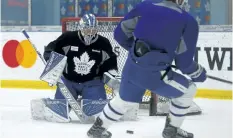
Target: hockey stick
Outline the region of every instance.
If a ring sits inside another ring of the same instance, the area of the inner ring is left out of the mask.
[[[74,111],[76,115],[77,115],[81,122],[82,123],[93,123],[95,118],[94,117],[90,117],[85,114],[82,110],[81,107],[75,99],[68,89],[65,85],[61,78],[60,78],[57,84],[58,88],[62,91],[61,92],[65,98],[68,102],[71,107]],[[45,65],[47,64],[45,60],[41,54],[36,47],[34,43],[33,44],[28,34],[25,30],[22,30],[23,35],[25,36],[32,46],[44,64]]]
[[[227,80],[219,78],[220,77],[210,76],[212,75],[207,75],[207,78],[218,81],[225,83],[230,84],[232,85],[232,81]],[[178,69],[175,65],[172,65],[173,68]]]
[[[207,75],[208,78],[214,80],[218,81],[229,84],[232,84],[232,81],[227,80],[216,77],[215,76]]]

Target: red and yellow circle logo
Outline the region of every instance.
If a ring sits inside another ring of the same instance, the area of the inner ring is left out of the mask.
[[[16,40],[9,40],[4,46],[2,52],[3,59],[6,65],[12,68],[17,68],[15,67],[21,66],[25,68],[29,68],[33,66],[35,64],[37,57],[36,51],[34,49],[31,44],[28,40],[24,40],[20,42]]]

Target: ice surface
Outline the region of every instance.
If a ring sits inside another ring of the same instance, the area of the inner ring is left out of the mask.
[[[53,97],[55,91],[41,90],[34,90],[4,89],[0,89],[0,138],[86,138],[86,132],[91,125],[78,124],[77,121],[70,123],[63,124],[40,121],[31,120],[30,111],[30,100],[32,99],[46,97]],[[202,115],[195,116],[191,116],[187,117],[182,127],[186,130],[194,133],[196,138],[232,138],[232,105],[231,100],[221,100],[199,99],[195,99],[195,102],[201,107],[203,111]],[[149,117],[146,112],[139,116],[139,121],[131,122],[119,122],[113,125],[110,130],[113,134],[113,138],[162,138],[161,133],[164,126],[165,117]],[[126,133],[126,130],[133,130],[135,134],[131,135]],[[73,114],[73,119],[78,119],[74,116]]]

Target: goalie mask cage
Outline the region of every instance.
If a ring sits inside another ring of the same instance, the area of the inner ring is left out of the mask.
[[[122,17],[97,17],[98,23],[98,34],[99,34],[109,39],[114,51],[117,55],[118,56],[117,60],[118,64],[118,68],[119,76],[120,76],[128,54],[128,52],[123,48],[115,41],[113,36],[113,32],[119,22],[121,21]],[[142,98],[142,103],[140,104],[140,108],[149,109],[149,113],[151,116],[158,115],[166,115],[169,111],[169,106],[170,100],[164,97],[158,96],[154,94],[153,94],[148,90],[146,90],[144,95]],[[62,21],[62,32],[79,30],[79,22],[80,18],[74,17],[70,18],[63,18]],[[192,115],[193,114],[199,114],[201,113],[201,109],[194,103],[193,103],[188,114]],[[112,88],[111,88],[106,85],[105,86],[105,87],[108,99],[112,99],[114,95]]]

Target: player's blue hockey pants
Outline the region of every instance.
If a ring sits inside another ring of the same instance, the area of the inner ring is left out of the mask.
[[[176,98],[182,96],[188,90],[190,83],[188,79],[181,74],[175,72],[170,69],[169,66],[172,60],[170,58],[167,53],[163,53],[158,51],[152,51],[147,53],[141,57],[135,56],[133,47],[129,52],[129,54],[124,67],[122,74],[122,78],[120,86],[120,96],[123,100],[127,101],[136,102],[141,102],[146,89],[150,90],[154,93],[158,94],[158,95],[170,98]],[[164,77],[165,71],[167,73]]]

